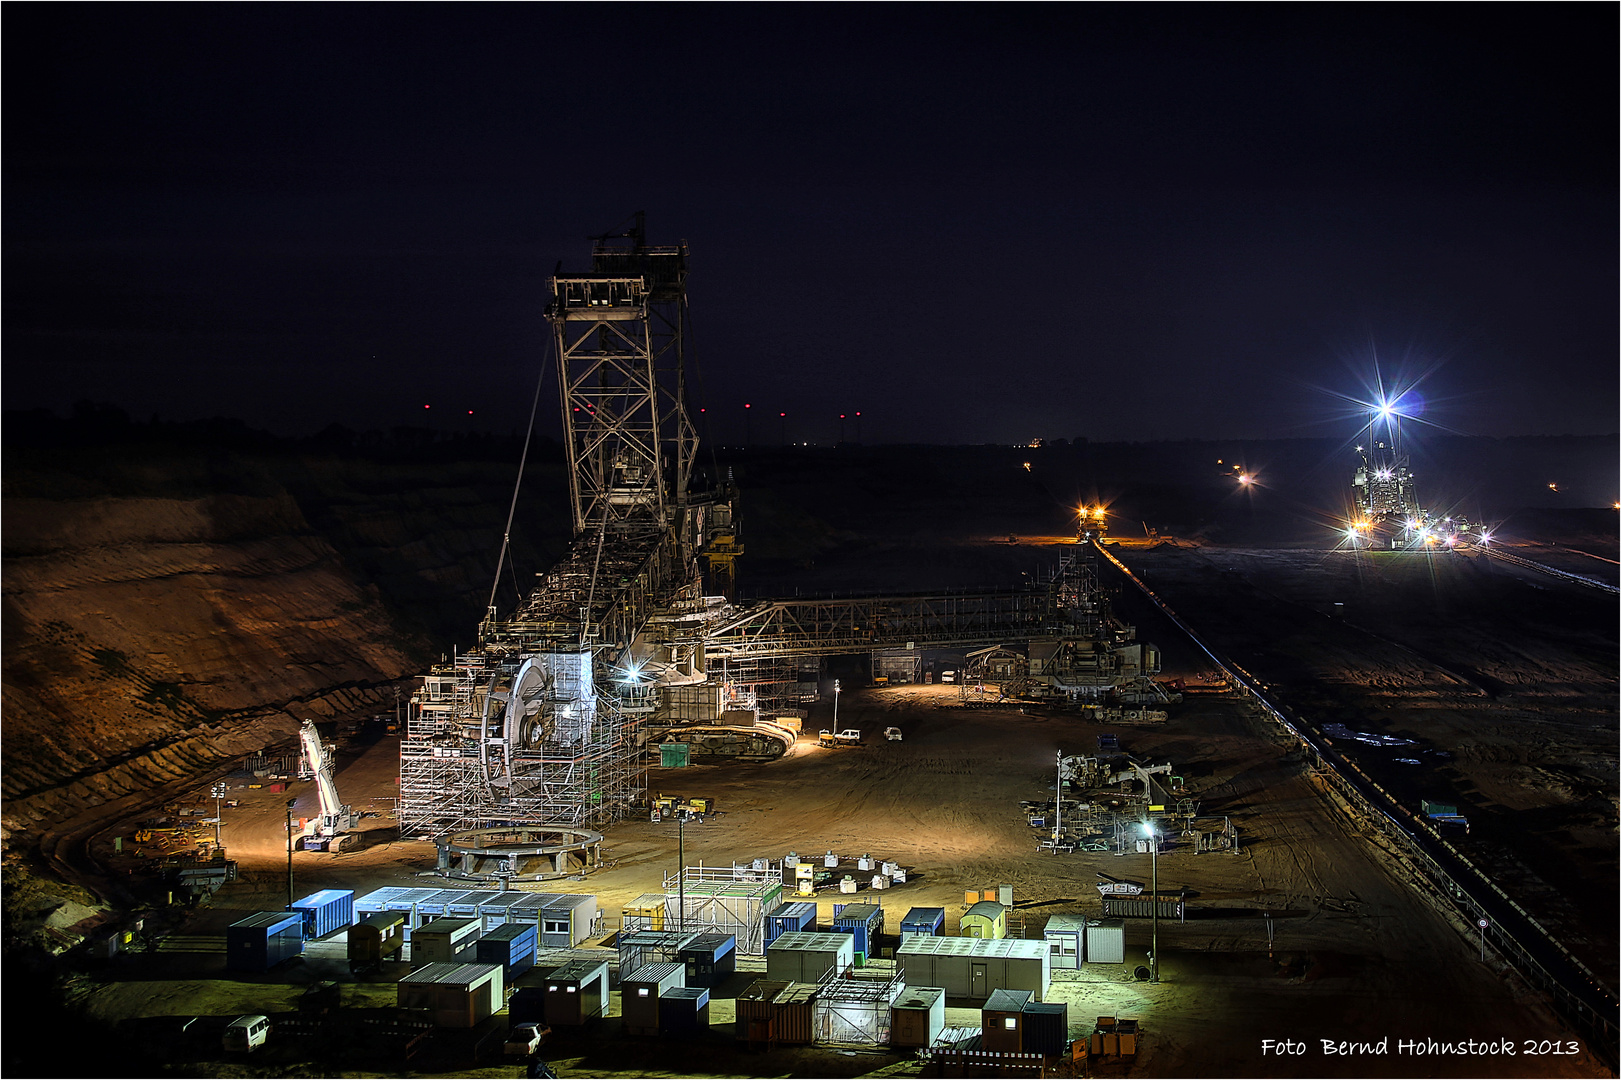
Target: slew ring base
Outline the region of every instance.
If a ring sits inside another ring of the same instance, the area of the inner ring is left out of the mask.
[[[559,826],[539,826],[524,828],[488,828],[450,834],[436,841],[438,873],[451,879],[481,882],[538,882],[578,876],[600,867],[603,834],[587,829]]]

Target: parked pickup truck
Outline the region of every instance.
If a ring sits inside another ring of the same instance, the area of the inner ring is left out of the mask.
[[[849,746],[860,745],[862,736],[860,729],[846,729],[835,732],[824,729],[820,729],[817,743],[821,746]]]
[[[530,1056],[537,1052],[550,1033],[549,1025],[533,1023],[521,1023],[511,1027],[503,1051],[510,1056]]]

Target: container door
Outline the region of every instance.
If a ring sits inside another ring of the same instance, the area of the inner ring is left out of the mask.
[[[987,964],[973,961],[970,966],[970,997],[987,997],[989,993],[987,986]]]

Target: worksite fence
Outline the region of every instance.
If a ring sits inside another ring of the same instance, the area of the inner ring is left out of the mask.
[[[1456,912],[1469,919],[1469,929],[1491,943],[1500,955],[1534,985],[1548,993],[1556,1008],[1580,1031],[1593,1038],[1596,1051],[1613,1066],[1621,1056],[1616,1045],[1619,1002],[1615,994],[1552,933],[1509,896],[1476,865],[1444,840],[1417,836],[1390,811],[1401,804],[1351,762],[1330,751],[1305,730],[1304,723],[1265,697],[1252,675],[1214,650],[1165,602],[1113,554],[1094,542],[1099,551],[1228,676],[1234,687],[1247,695],[1312,755],[1313,772],[1393,845],[1399,857],[1425,878]],[[1466,889],[1457,870],[1471,875]],[[1528,942],[1552,953],[1540,956]],[[1377,792],[1387,805],[1378,804],[1369,792]],[[1523,925],[1517,930],[1506,924],[1517,921]]]

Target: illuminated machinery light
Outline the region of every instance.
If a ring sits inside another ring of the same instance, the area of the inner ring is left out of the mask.
[[[1244,485],[1249,485],[1252,481],[1252,477],[1246,473],[1241,473],[1238,477],[1239,482]]]

